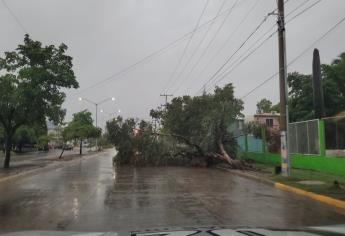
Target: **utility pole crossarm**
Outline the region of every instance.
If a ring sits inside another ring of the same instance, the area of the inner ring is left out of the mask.
[[[165,108],[167,105],[168,101],[168,97],[172,97],[174,95],[172,94],[160,94],[160,96],[165,97]]]

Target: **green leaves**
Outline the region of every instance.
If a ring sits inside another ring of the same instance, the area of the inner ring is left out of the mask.
[[[266,113],[271,112],[272,108],[272,102],[270,100],[263,98],[265,99],[262,99],[256,104],[257,108],[257,112],[258,114],[262,113]]]
[[[66,95],[59,89],[64,88],[78,88],[78,83],[75,79],[74,73],[72,69],[72,58],[64,54],[67,49],[66,44],[56,48],[54,45],[44,46],[38,41],[34,41],[27,35],[25,35],[24,44],[19,46],[14,52],[6,52],[4,58],[0,58],[0,68],[9,74],[0,77],[0,88],[1,94],[7,91],[7,95],[10,93],[10,96],[1,96],[0,110],[8,115],[12,113],[10,119],[14,119],[14,123],[22,124],[27,124],[32,123],[38,120],[45,120],[46,116],[58,123],[63,119],[61,111],[61,106]],[[23,119],[23,114],[25,114],[25,119]]]
[[[29,35],[25,35],[24,44],[19,45],[16,50],[9,52],[5,52],[3,57],[0,58],[0,124],[2,124],[6,136],[11,139],[17,128],[23,125],[31,125],[35,123],[45,123],[47,118],[59,124],[63,119],[65,112],[60,108],[66,95],[60,90],[64,88],[78,88],[78,82],[76,81],[72,66],[72,57],[66,55],[67,46],[62,44],[58,47],[53,45],[43,46],[41,42],[32,40]]]
[[[342,53],[337,59],[333,61],[331,65],[322,65],[321,70],[322,74],[325,104],[325,110],[326,116],[334,116],[345,110],[345,53]],[[312,119],[313,117],[313,95],[311,75],[305,75],[297,72],[293,72],[288,75],[289,97],[289,113],[290,121],[298,121]]]
[[[73,114],[73,119],[67,126],[63,131],[63,136],[66,141],[69,140],[73,140],[77,139],[80,140],[99,137],[101,133],[101,130],[93,125],[93,121],[91,117],[91,113],[89,111],[85,110],[80,112]]]
[[[243,108],[243,103],[241,100],[234,98],[234,90],[233,85],[229,84],[221,88],[217,86],[213,94],[205,94],[201,96],[193,97],[188,96],[175,98],[172,101],[168,106],[162,122],[164,132],[182,136],[188,139],[192,143],[202,148],[204,152],[218,152],[218,141],[225,142],[230,139],[227,130],[231,123],[237,118],[243,116],[241,112]],[[228,148],[232,149],[236,148],[233,146]]]

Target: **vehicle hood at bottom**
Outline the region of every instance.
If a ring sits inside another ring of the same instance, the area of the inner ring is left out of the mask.
[[[211,236],[295,236],[307,236],[320,235],[329,236],[334,235],[336,236],[341,235],[345,235],[345,225],[338,225],[334,226],[314,227],[309,227],[301,229],[285,229],[263,228],[239,227],[216,226],[204,227],[169,227],[157,229],[149,229],[140,231],[102,232],[80,232],[58,231],[23,231],[0,234],[0,236],[192,236],[190,235],[198,236],[202,236],[206,235]]]

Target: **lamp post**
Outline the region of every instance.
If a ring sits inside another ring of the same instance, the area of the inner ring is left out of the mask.
[[[97,129],[98,127],[98,107],[99,105],[104,103],[110,100],[113,101],[115,101],[115,98],[113,97],[109,97],[98,102],[95,102],[91,100],[85,98],[79,97],[78,100],[81,101],[85,101],[93,105],[95,105],[95,111],[96,109],[95,118],[95,124]],[[98,139],[96,139],[96,147],[98,150],[97,141],[98,143]]]

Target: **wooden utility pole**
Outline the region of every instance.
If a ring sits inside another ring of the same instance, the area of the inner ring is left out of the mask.
[[[278,34],[279,56],[279,76],[280,98],[280,123],[281,143],[282,173],[285,177],[290,175],[290,165],[288,145],[288,107],[287,100],[288,102],[287,95],[287,75],[286,52],[286,41],[285,37],[286,31],[285,32],[284,0],[278,0],[278,22],[277,20],[278,28]]]
[[[165,97],[165,105],[164,105],[166,109],[168,101],[168,97],[172,97],[174,95],[170,94],[160,94],[160,96]]]

